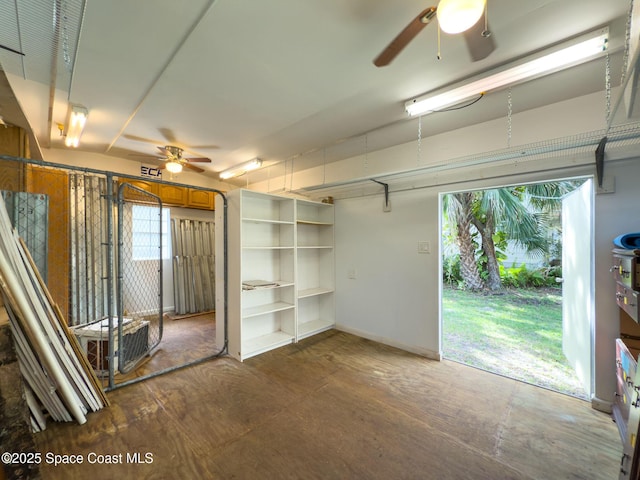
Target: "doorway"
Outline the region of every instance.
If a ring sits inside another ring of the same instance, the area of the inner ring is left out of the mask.
[[[592,286],[592,207],[593,189],[591,180],[583,178],[442,194],[441,250],[442,254],[442,352],[444,358],[579,398],[589,399],[592,391]]]

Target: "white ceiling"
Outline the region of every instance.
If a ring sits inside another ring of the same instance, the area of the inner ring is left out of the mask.
[[[69,102],[88,107],[89,119],[79,149],[141,161],[131,153],[156,155],[156,146],[174,144],[185,147],[190,155],[212,158],[205,174],[217,178],[218,171],[260,156],[266,165],[320,152],[324,162],[414,140],[417,134],[416,121],[408,119],[403,108],[405,100],[481,73],[545,47],[602,26],[610,26],[611,84],[619,84],[629,0],[488,0],[488,18],[497,48],[486,60],[471,62],[462,36],[441,35],[442,60],[437,60],[437,26],[431,23],[388,67],[376,68],[371,61],[422,10],[431,5],[410,0],[188,0],[108,0],[16,0],[0,6],[0,44],[24,52],[24,56],[1,50],[0,62],[45,158],[48,148],[63,148],[57,125],[65,121]],[[513,113],[604,89],[606,61],[602,58],[587,65],[512,88]],[[490,94],[471,107],[458,111],[429,115],[422,120],[422,136],[426,136],[507,115],[507,92]],[[11,109],[3,95],[0,114],[11,123]],[[57,36],[52,5],[58,5],[61,19]],[[53,52],[58,52],[57,71],[51,69]],[[74,22],[81,25],[79,37],[74,32]]]

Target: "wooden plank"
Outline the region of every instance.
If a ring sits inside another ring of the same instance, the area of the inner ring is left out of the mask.
[[[3,281],[2,286],[3,290],[11,293],[17,308],[15,312],[22,326],[28,325],[31,332],[31,343],[36,347],[38,356],[54,379],[65,402],[73,417],[81,424],[87,422],[83,406],[76,393],[73,386],[58,362],[54,349],[41,330],[41,325],[34,312],[32,301],[25,293],[24,268],[21,269],[19,254],[15,243],[14,243],[9,221],[4,202],[0,196],[0,275]]]
[[[45,332],[64,371],[80,401],[84,399],[83,407],[88,405],[94,411],[99,409],[100,405],[82,377],[80,366],[68,342],[53,319],[54,313],[43,292],[38,288],[39,284],[35,278],[38,274],[37,270],[29,260],[33,261],[28,254],[24,244],[14,229],[14,236],[16,243],[16,247],[23,263],[24,271],[19,270],[23,281],[23,286],[32,301],[32,305],[37,318]]]
[[[109,403],[95,372],[88,360],[86,354],[81,347],[77,338],[68,326],[60,309],[51,296],[48,289],[35,266],[34,262],[22,238],[19,239],[21,245],[40,287],[41,292],[45,297],[52,310],[52,318],[55,319],[55,326],[61,330],[73,352],[67,352],[80,362],[80,367],[92,389],[92,395],[96,396],[99,400],[99,404],[94,411]]]

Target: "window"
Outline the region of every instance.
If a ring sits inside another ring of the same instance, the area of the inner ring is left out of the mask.
[[[132,205],[131,215],[132,219],[132,260],[157,260],[159,256],[158,252],[159,246],[159,234],[161,235],[162,249],[162,259],[166,260],[171,258],[171,251],[169,239],[170,223],[170,210],[165,208],[160,212],[159,208],[151,206],[136,205]]]

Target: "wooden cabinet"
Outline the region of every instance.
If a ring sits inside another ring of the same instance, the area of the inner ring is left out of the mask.
[[[335,322],[333,300],[334,283],[333,238],[333,206],[240,189],[228,193],[228,321],[229,353],[238,360],[243,360],[333,327]]]
[[[127,183],[153,194],[159,196],[165,206],[176,206],[180,207],[210,210],[215,210],[215,192],[196,188],[189,188],[181,186],[137,179],[121,179],[119,183]],[[129,191],[125,193],[128,200],[135,200],[130,196],[135,195],[135,192]]]
[[[176,186],[168,184],[159,184],[159,195],[164,205],[186,206],[187,202],[187,189],[180,186]]]
[[[155,182],[142,180],[138,179],[128,179],[126,178],[119,181],[119,184],[126,183],[150,193],[154,195],[159,195],[159,183]],[[136,195],[134,191],[127,189],[124,194],[128,200],[134,200],[137,198],[131,198],[132,195]]]
[[[215,198],[216,194],[211,191],[189,188],[187,192],[187,206],[190,208],[194,208],[210,210],[215,210]]]

